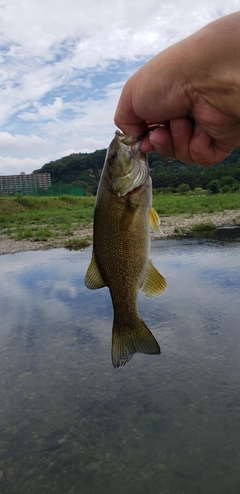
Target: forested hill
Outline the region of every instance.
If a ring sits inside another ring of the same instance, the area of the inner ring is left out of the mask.
[[[162,190],[165,189],[174,191],[184,183],[192,190],[197,187],[207,189],[210,182],[216,181],[215,187],[220,189],[225,186],[235,190],[240,187],[240,149],[237,149],[222,163],[213,167],[205,168],[198,166],[188,166],[178,161],[173,161],[162,158],[157,154],[153,152],[148,154],[149,163],[153,182],[153,188]],[[51,175],[52,183],[71,184],[85,189],[85,193],[95,195],[97,188],[106,153],[106,148],[92,153],[84,153],[72,154],[55,161],[46,164],[40,169],[34,171],[40,173],[49,172]]]

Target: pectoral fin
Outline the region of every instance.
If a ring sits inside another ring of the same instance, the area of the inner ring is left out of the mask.
[[[160,227],[160,219],[158,215],[158,214],[152,206],[149,213],[149,216],[150,226],[153,231],[163,233]]]
[[[102,278],[101,274],[99,270],[95,256],[93,251],[92,256],[92,258],[86,274],[85,277],[85,284],[87,288],[92,289],[99,289],[105,286],[107,286],[106,285]]]
[[[147,297],[152,298],[158,295],[164,291],[167,285],[167,283],[165,279],[158,271],[154,266],[152,262],[152,260],[149,260],[148,268],[145,277],[143,284],[142,283],[141,289],[143,292]]]

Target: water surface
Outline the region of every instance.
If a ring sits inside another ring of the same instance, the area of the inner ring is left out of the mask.
[[[87,290],[84,285],[84,275],[90,259],[91,248],[78,252],[69,252],[63,249],[0,256],[0,312],[1,316],[0,337],[0,494],[146,494],[240,494],[240,336],[239,313],[240,277],[240,230],[219,230],[214,237],[155,240],[152,244],[152,257],[155,265],[167,279],[168,289],[158,298],[150,300],[139,294],[139,309],[143,318],[159,342],[162,352],[160,356],[137,355],[123,368],[113,369],[111,362],[111,341],[112,309],[108,289],[93,291]]]

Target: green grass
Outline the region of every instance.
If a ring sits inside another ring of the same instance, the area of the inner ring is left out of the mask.
[[[200,213],[212,213],[227,210],[234,210],[240,208],[240,193],[235,193],[233,194],[223,194],[199,196],[182,196],[174,194],[165,195],[157,194],[153,196],[153,206],[160,216],[169,216],[184,213],[190,215]]]
[[[216,228],[215,224],[211,221],[206,221],[208,222],[197,223],[192,225],[191,228],[192,232],[196,233],[200,232],[204,232],[211,231],[215,230]]]
[[[45,227],[43,228],[39,228],[35,233],[33,240],[36,241],[46,241],[47,239],[59,236],[58,232],[53,232],[49,227]]]
[[[205,221],[207,222],[196,223],[189,226],[188,227],[184,226],[175,227],[174,229],[174,233],[181,235],[183,235],[190,232],[190,231],[194,234],[204,233],[211,232],[216,229],[216,228],[215,224],[211,221]]]
[[[81,238],[76,237],[72,239],[70,239],[67,243],[66,241],[65,247],[69,250],[80,250],[90,245],[90,244],[92,240],[92,236],[88,235]]]
[[[0,232],[14,237],[19,240],[26,238],[34,240],[46,240],[57,235],[68,236],[72,234],[76,228],[84,228],[92,222],[95,199],[94,197],[77,197],[73,196],[45,197],[16,196],[10,198],[0,197]]]
[[[33,233],[31,228],[24,228],[23,230],[19,230],[14,237],[17,240],[27,239],[31,239],[33,237]],[[11,233],[12,235],[12,232]]]
[[[16,229],[15,231],[11,230],[10,236],[15,239],[17,240],[30,239],[34,241],[45,241],[50,238],[53,238],[59,236],[59,233],[55,231],[56,232],[52,231],[49,227],[37,228],[33,228]]]
[[[27,196],[5,197],[0,197],[0,233],[10,236],[19,240],[24,239],[39,240],[43,241],[58,236],[67,237],[72,235],[76,229],[81,229],[91,224],[93,220],[95,197],[89,197],[62,196],[58,197],[31,197]],[[198,196],[193,195],[183,196],[172,194],[167,195],[161,194],[153,194],[153,205],[160,216],[169,216],[183,214],[190,217],[197,213],[202,214],[213,213],[231,209],[232,210],[240,210],[240,192],[232,194],[225,194]]]

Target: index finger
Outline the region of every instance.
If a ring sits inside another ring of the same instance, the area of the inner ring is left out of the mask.
[[[132,135],[137,137],[147,132],[148,127],[147,122],[138,116],[136,114],[133,107],[132,88],[129,80],[128,82],[124,87],[121,94],[117,107],[114,118],[115,125],[120,128],[123,133],[127,135]]]
[[[114,117],[114,122],[117,127],[125,134],[127,135],[131,135],[137,137],[143,135],[147,132],[148,128],[147,123],[136,116],[133,111],[131,113],[131,109],[127,109],[125,112],[120,109],[119,110],[118,106]]]

